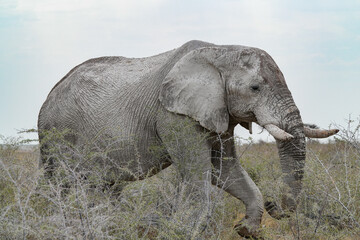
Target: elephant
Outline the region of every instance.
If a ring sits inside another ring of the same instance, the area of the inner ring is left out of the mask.
[[[234,137],[234,128],[238,124],[252,132],[252,123],[256,123],[268,131],[276,140],[284,181],[289,190],[282,203],[287,210],[294,211],[296,207],[296,200],[302,188],[302,182],[306,153],[306,137],[325,138],[337,133],[337,129],[323,130],[304,125],[299,111],[286,84],[284,76],[275,62],[267,52],[257,48],[238,45],[217,45],[193,39],[180,47],[158,55],[143,58],[103,57],[91,59],[75,67],[53,87],[41,108],[38,120],[39,139],[41,144],[44,137],[40,132],[52,129],[71,129],[67,139],[78,147],[89,139],[97,138],[105,150],[109,139],[122,139],[111,144],[122,145],[109,153],[105,164],[109,165],[110,176],[114,176],[119,180],[133,181],[153,175],[172,164],[176,166],[184,165],[184,159],[176,156],[187,151],[186,144],[190,137],[178,139],[176,148],[167,140],[168,136],[179,130],[169,130],[169,126],[190,122],[191,138],[207,133],[207,137],[197,143],[202,152],[192,158],[197,170],[190,176],[194,182],[215,184],[244,203],[246,208],[246,217],[235,227],[240,235],[257,237],[264,209],[264,200],[257,186],[241,166],[235,150]],[[41,146],[42,162],[49,161],[45,156],[47,144]],[[162,154],[156,154],[150,150],[154,146],[161,147]],[[204,177],[208,172],[212,173],[212,178]],[[124,166],[132,171],[121,171]]]

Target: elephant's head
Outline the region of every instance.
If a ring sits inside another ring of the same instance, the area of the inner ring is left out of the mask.
[[[305,130],[299,111],[286,84],[284,77],[279,68],[274,61],[265,51],[255,48],[236,46],[230,47],[207,47],[193,50],[179,60],[167,75],[163,83],[160,95],[160,100],[166,109],[173,112],[189,116],[196,120],[205,128],[218,133],[229,131],[233,122],[239,123],[251,131],[251,123],[255,122],[269,131],[276,138],[285,183],[290,187],[292,196],[284,199],[285,206],[290,209],[295,209],[295,200],[301,189],[301,182],[305,160],[305,134],[311,135],[310,131],[314,131],[320,135],[329,135],[329,132],[321,132],[316,130]]]

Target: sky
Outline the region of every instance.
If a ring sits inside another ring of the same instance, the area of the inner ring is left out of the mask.
[[[103,56],[145,57],[161,53],[178,47],[190,40],[196,39],[219,44],[232,44],[256,47],[266,50],[274,59],[284,74],[289,88],[300,111],[304,122],[313,123],[327,129],[332,124],[346,125],[348,117],[357,120],[360,116],[360,0],[322,0],[300,1],[268,0],[145,0],[0,0],[0,136],[18,136],[17,132],[23,129],[36,128],[38,113],[50,90],[65,74],[75,66],[91,58]],[[268,141],[274,140],[267,133],[256,127],[252,138]],[[235,133],[244,138],[250,136],[238,126]],[[24,138],[36,138],[35,134],[27,134]]]

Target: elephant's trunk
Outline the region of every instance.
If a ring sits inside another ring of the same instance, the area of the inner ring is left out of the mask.
[[[284,207],[289,210],[295,210],[296,206],[296,200],[302,188],[302,179],[303,177],[306,153],[306,146],[305,141],[304,126],[298,109],[286,115],[283,122],[283,128],[287,133],[291,134],[294,138],[289,139],[285,140],[281,140],[277,139],[277,144],[283,176],[284,182],[290,187],[290,191],[284,195],[283,202]]]

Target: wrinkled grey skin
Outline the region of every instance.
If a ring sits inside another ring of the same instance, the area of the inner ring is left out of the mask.
[[[61,129],[70,129],[79,134],[68,137],[76,145],[84,144],[84,139],[94,139],[100,132],[104,136],[131,142],[128,147],[122,147],[110,153],[112,170],[119,179],[128,180],[141,179],[168,166],[176,161],[175,153],[167,150],[173,146],[163,141],[167,134],[167,126],[183,121],[189,116],[195,124],[194,133],[207,132],[213,137],[201,144],[202,154],[195,160],[201,174],[212,171],[226,183],[221,185],[227,192],[244,202],[246,206],[246,217],[238,229],[239,234],[256,236],[263,212],[263,200],[260,191],[239,163],[235,153],[233,137],[234,127],[239,123],[246,128],[249,122],[255,122],[260,125],[273,124],[293,135],[295,138],[287,141],[277,140],[277,144],[285,183],[291,188],[290,193],[286,196],[283,204],[287,209],[295,210],[295,200],[301,190],[301,182],[305,160],[305,140],[303,122],[282,74],[275,62],[265,51],[255,48],[234,45],[228,46],[220,46],[198,41],[190,41],[179,48],[159,55],[146,58],[134,59],[119,57],[105,57],[89,60],[72,69],[51,91],[41,109],[38,122],[39,131],[54,128]],[[165,146],[163,154],[154,156],[148,149],[152,146]],[[130,168],[134,174],[128,174],[119,170],[118,166]],[[203,175],[194,176],[194,181],[207,181]],[[220,133],[223,140],[222,144],[214,139]],[[228,158],[225,162],[219,156]],[[138,161],[128,162],[137,157]]]

